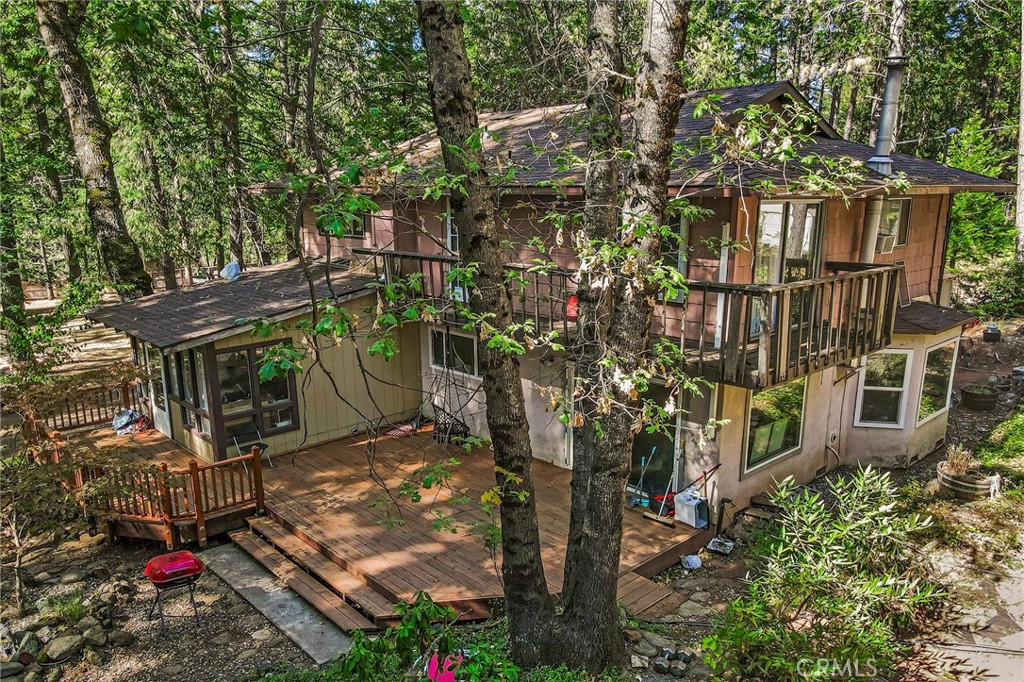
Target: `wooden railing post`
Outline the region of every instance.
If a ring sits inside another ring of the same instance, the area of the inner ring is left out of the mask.
[[[161,517],[164,528],[164,534],[166,545],[169,550],[175,549],[176,542],[171,521],[171,497],[169,489],[167,485],[168,468],[166,463],[159,464],[158,479],[158,487],[161,510],[160,508]]]
[[[253,459],[252,469],[254,493],[256,502],[256,514],[263,514],[265,507],[265,503],[262,474],[262,452],[258,446],[253,446],[251,451]]]
[[[207,538],[203,506],[202,503],[202,494],[199,474],[198,463],[194,458],[189,463],[189,469],[194,506],[194,511],[196,522],[196,531],[198,543],[201,548],[207,547]]]
[[[121,384],[122,409],[131,409],[131,401],[129,393],[130,388],[130,384],[127,382]]]

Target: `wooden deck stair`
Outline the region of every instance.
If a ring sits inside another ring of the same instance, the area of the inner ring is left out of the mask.
[[[251,531],[235,531],[229,534],[233,541],[257,561],[273,573],[289,588],[297,593],[345,632],[378,629],[375,625],[313,577],[303,571],[299,566]]]

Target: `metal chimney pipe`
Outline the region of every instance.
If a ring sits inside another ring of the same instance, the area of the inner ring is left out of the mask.
[[[890,157],[894,144],[894,133],[902,79],[906,58],[903,54],[903,36],[906,18],[906,0],[893,0],[890,28],[890,39],[889,52],[886,60],[887,74],[879,116],[874,154],[866,163],[870,168],[888,177],[892,174],[892,161]]]
[[[894,133],[903,73],[906,61],[903,51],[903,36],[906,18],[906,0],[893,0],[890,28],[890,42],[889,51],[886,61],[887,73],[878,122],[874,154],[867,162],[867,166],[886,177],[893,175],[891,154],[894,144]],[[861,263],[873,263],[876,243],[882,216],[883,197],[877,196],[870,199],[866,207],[860,257]]]

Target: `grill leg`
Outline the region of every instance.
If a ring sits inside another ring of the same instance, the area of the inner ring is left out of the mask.
[[[159,620],[160,620],[161,636],[165,636],[165,622],[162,607],[162,598],[163,590],[157,588],[156,596],[151,604],[147,617],[148,620],[152,620],[153,612],[155,608],[158,612]]]
[[[200,617],[198,612],[198,608],[194,596],[194,591],[196,583],[194,581],[188,585],[190,602],[194,612],[194,616],[197,626],[201,625]]]

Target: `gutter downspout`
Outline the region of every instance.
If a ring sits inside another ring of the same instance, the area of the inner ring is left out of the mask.
[[[867,166],[886,177],[892,176],[892,161],[890,156],[894,142],[894,133],[903,73],[906,61],[903,51],[903,36],[906,18],[906,0],[893,0],[890,28],[890,48],[886,61],[887,73],[880,112],[874,154],[867,162]],[[860,258],[862,263],[873,263],[878,232],[881,220],[883,197],[871,197],[866,208]]]

